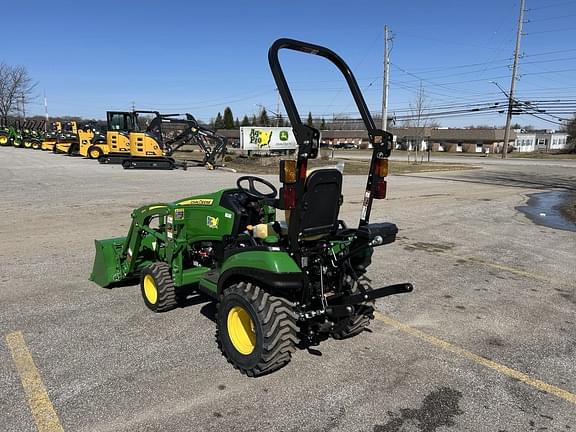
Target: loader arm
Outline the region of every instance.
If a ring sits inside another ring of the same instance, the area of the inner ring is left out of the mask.
[[[122,260],[122,268],[125,276],[132,274],[137,268],[142,247],[142,241],[144,237],[149,234],[167,245],[167,258],[169,262],[172,257],[173,249],[170,245],[166,231],[159,232],[150,227],[150,223],[153,218],[159,217],[162,225],[165,223],[165,219],[171,212],[170,208],[164,204],[155,204],[143,207],[136,210],[132,213],[132,223],[126,238],[119,258]]]

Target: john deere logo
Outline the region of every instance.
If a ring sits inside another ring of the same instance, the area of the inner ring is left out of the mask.
[[[287,141],[289,137],[289,135],[287,131],[280,131],[279,135],[279,139],[282,141]]]
[[[212,229],[217,229],[219,225],[219,218],[215,217],[207,216],[207,226]]]
[[[179,205],[195,205],[208,206],[212,205],[213,201],[213,199],[200,198],[201,199],[190,199],[178,202]]]

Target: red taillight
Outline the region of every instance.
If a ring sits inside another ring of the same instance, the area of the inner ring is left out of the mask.
[[[283,197],[282,195],[283,201],[284,209],[288,210],[290,209],[294,209],[296,206],[296,187],[292,185],[286,185],[282,188],[283,192]]]
[[[300,160],[300,165],[299,178],[302,180],[306,179],[307,173],[307,162],[306,160],[302,160],[301,162]]]
[[[374,187],[373,198],[376,199],[385,199],[386,197],[387,181],[383,178],[376,178],[374,182]]]

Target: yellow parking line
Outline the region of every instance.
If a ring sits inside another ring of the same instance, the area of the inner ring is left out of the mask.
[[[531,377],[528,375],[483,357],[473,353],[465,349],[433,336],[386,316],[379,312],[375,312],[375,318],[396,329],[425,341],[430,344],[442,349],[470,360],[480,365],[493,370],[524,383],[544,392],[554,395],[564,400],[576,405],[576,395],[570,392]]]
[[[5,339],[13,359],[24,389],[31,412],[39,432],[58,432],[63,431],[63,428],[48,395],[39,372],[27,347],[22,333],[18,331],[7,335]]]

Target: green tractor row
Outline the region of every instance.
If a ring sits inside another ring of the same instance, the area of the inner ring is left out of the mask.
[[[123,285],[139,279],[144,303],[154,312],[168,311],[178,305],[178,294],[189,287],[210,296],[217,304],[216,324],[219,348],[232,365],[248,376],[257,376],[272,372],[287,364],[297,348],[316,344],[330,336],[341,339],[356,335],[363,331],[373,317],[375,299],[395,294],[411,292],[414,287],[408,282],[378,288],[372,287],[366,276],[374,248],[395,242],[397,227],[392,223],[369,223],[373,200],[385,198],[389,156],[392,149],[392,135],[376,127],[355,79],[347,64],[334,52],[324,47],[289,39],[279,39],[270,48],[268,57],[271,69],[298,142],[297,160],[280,161],[280,192],[267,180],[252,176],[239,177],[235,187],[208,194],[189,197],[170,203],[156,203],[133,210],[131,227],[126,237],[96,241],[96,254],[91,280],[103,287]],[[344,75],[368,132],[373,151],[358,227],[349,227],[338,217],[342,201],[342,173],[336,169],[320,169],[308,172],[308,160],[317,157],[319,149],[319,131],[302,123],[278,59],[280,49],[289,49],[319,56],[331,61]],[[284,221],[278,218],[280,211],[285,213]]]
[[[9,126],[8,124],[3,124],[0,128],[0,146],[9,146],[39,149],[43,139],[44,131],[44,122],[31,120],[23,121],[18,120]]]

